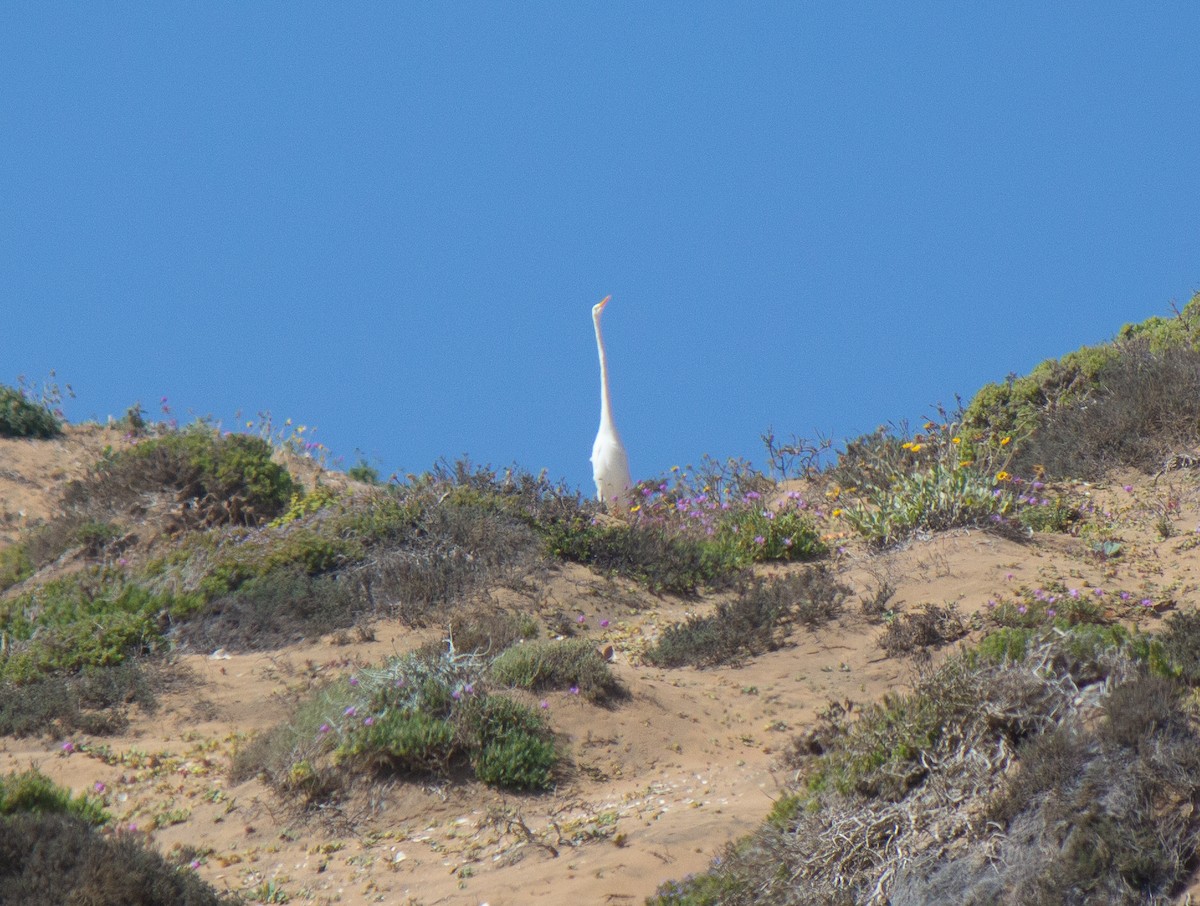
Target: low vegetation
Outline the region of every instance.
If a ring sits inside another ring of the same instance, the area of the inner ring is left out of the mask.
[[[383,776],[448,778],[470,776],[490,785],[517,790],[542,790],[552,785],[559,762],[559,752],[542,711],[503,693],[499,687],[552,688],[572,681],[571,692],[603,700],[618,694],[620,688],[602,658],[570,641],[550,647],[537,643],[512,647],[494,659],[477,652],[459,652],[451,645],[439,651],[424,650],[402,656],[323,688],[301,702],[287,721],[246,744],[234,762],[235,779],[259,773],[281,792],[310,804],[336,799],[348,791],[358,779]],[[528,649],[530,657],[509,657]]]
[[[798,622],[814,630],[840,615],[851,590],[820,564],[801,572],[770,580],[755,578],[743,584],[730,600],[719,602],[712,614],[693,617],[665,628],[656,643],[645,652],[647,662],[664,667],[696,666],[711,667],[731,663],[778,648],[786,639],[790,623]]]

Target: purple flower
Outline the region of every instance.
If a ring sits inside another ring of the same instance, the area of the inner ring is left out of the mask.
[[[348,680],[349,686],[355,687],[359,685],[359,679],[355,676],[351,676]]]
[[[544,710],[549,708],[549,704],[547,700],[544,699],[539,702],[539,707]]]
[[[1056,612],[1053,608],[1047,610],[1047,615],[1048,617],[1053,618],[1056,616]]]
[[[461,700],[462,695],[462,691],[457,689],[452,692],[452,696],[451,696],[453,700],[457,701]]]
[[[345,716],[352,717],[356,716],[356,706],[348,706],[344,712]]]
[[[96,781],[93,787],[94,791],[98,794],[103,794],[106,789],[106,785],[101,781]]]
[[[1153,603],[1151,599],[1145,598],[1140,602],[1143,607],[1151,607]]]
[[[1125,491],[1131,493],[1133,492],[1133,486],[1131,485],[1125,485],[1124,488]]]
[[[1093,590],[1096,597],[1102,597],[1105,593],[1103,589],[1097,588]]]
[[[198,860],[193,860],[190,864],[191,870],[198,870],[201,866],[201,862]]]
[[[1067,591],[1071,597],[1077,599],[1080,597],[1080,593],[1078,589],[1071,588]]]
[[[76,748],[72,741],[65,741],[61,746],[61,750],[63,753],[68,755],[74,752]]]
[[[754,543],[761,546],[765,544],[765,537],[759,535],[754,538]]]
[[[1130,600],[1132,596],[1128,591],[1121,591],[1119,597],[1120,595],[1121,600],[1126,601]]]
[[[328,734],[332,730],[331,726],[327,723],[323,723],[318,730],[322,734]]]
[[[472,683],[469,683],[464,686],[464,693],[469,695],[474,694],[475,690]]]
[[[374,723],[374,718],[368,715],[363,722],[365,726],[372,726]]]
[[[400,688],[404,686],[406,681],[404,677],[398,677],[394,682],[394,688]]]
[[[118,565],[123,567],[127,565],[128,562],[126,558],[122,557],[117,560]]]
[[[576,622],[579,624],[584,624],[586,621],[586,617],[582,614],[578,614]]]
[[[1022,615],[1027,614],[1027,607],[1023,604],[1018,607],[1018,613]]]
[[[600,628],[606,628],[610,625],[610,621],[607,619],[603,619],[599,621]]]
[[[578,685],[574,685],[569,689],[569,693],[573,695],[578,695],[580,691]]]

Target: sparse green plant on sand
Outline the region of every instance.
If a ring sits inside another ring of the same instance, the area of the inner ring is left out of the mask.
[[[860,534],[874,545],[890,545],[918,531],[936,531],[958,526],[982,526],[1001,522],[1016,512],[1017,504],[1008,467],[1011,456],[1011,438],[966,433],[958,417],[938,422],[927,422],[923,432],[895,445],[884,434],[877,444],[861,446],[856,472],[864,482],[858,487],[834,491],[844,501],[839,513]]]
[[[420,652],[391,659],[378,668],[361,670],[347,679],[319,691],[300,705],[290,720],[250,742],[234,761],[235,778],[261,773],[280,790],[313,803],[337,796],[359,776],[447,776],[467,768],[483,782],[514,789],[544,789],[551,784],[559,753],[543,717],[535,709],[485,689],[488,660],[477,653],[460,653],[449,647],[440,653]]]
[[[533,691],[575,689],[577,693],[592,701],[605,703],[626,693],[607,663],[590,640],[584,639],[545,640],[516,644],[506,649],[493,660],[490,669],[490,679],[501,685]]]

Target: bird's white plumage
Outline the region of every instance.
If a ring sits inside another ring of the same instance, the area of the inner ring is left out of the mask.
[[[601,317],[610,295],[594,306],[592,312],[600,364],[601,388],[601,413],[599,430],[594,443],[591,459],[597,491],[597,498],[615,512],[625,512],[629,505],[629,491],[633,485],[626,452],[613,420],[610,397],[606,354],[601,329]]]

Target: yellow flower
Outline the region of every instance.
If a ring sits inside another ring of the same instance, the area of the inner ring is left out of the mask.
[[[680,468],[678,465],[675,465],[671,467],[671,471],[674,472],[678,472]]]
[[[640,511],[641,507],[640,503],[630,508],[630,512],[632,513]]]
[[[910,448],[913,452],[917,452],[922,448],[923,444],[915,443],[910,446]]]
[[[996,480],[1001,482],[1008,481],[1012,476],[1006,471],[1002,470],[996,474]]]
[[[1011,436],[1006,436],[1000,440],[1000,446],[1005,446],[1011,442]]]
[[[832,511],[831,515],[835,517],[840,516],[843,511],[841,508],[836,508]]]
[[[906,449],[911,450],[914,446],[912,442],[906,442],[902,445],[902,449]]]
[[[962,460],[959,464],[960,467],[966,467],[972,465],[974,461],[972,460]]]
[[[961,443],[961,438],[957,437],[953,437],[951,441],[952,443],[957,445],[957,444]]]

